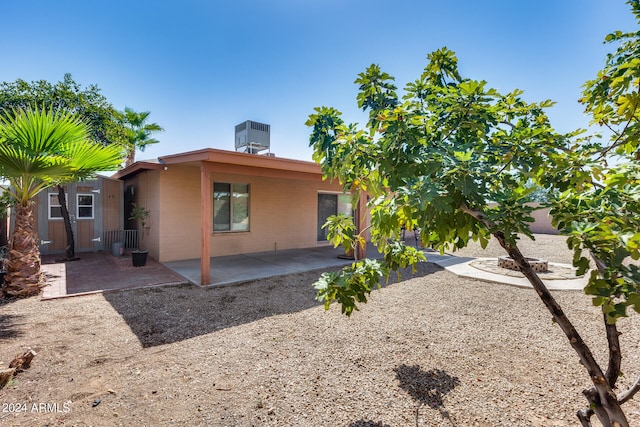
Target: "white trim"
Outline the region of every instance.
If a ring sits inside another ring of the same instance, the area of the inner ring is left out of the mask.
[[[51,197],[52,195],[58,197],[58,193],[47,192],[47,216],[48,220],[63,220],[62,212],[58,218],[58,216],[54,217],[51,216],[51,208],[53,207],[57,207],[61,208],[61,204],[52,205],[51,202]],[[65,199],[67,206],[68,208],[68,201],[66,200]]]
[[[76,193],[76,220],[93,220],[95,217],[95,198],[93,193]],[[81,206],[82,208],[91,207],[91,217],[85,216],[80,216],[80,210]],[[80,205],[79,200],[80,197],[86,197],[91,197],[91,205]]]

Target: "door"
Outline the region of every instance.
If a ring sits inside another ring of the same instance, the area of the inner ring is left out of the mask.
[[[342,194],[318,193],[317,228],[317,241],[320,242],[327,241],[327,229],[323,227],[329,216],[343,213],[349,216],[353,216],[353,211],[351,205],[350,195]]]

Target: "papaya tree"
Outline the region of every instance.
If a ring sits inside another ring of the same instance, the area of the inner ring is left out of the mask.
[[[609,366],[605,372],[595,359],[590,349],[518,247],[519,238],[533,238],[530,227],[534,205],[530,204],[540,190],[549,195],[556,223],[567,234],[570,247],[576,250],[575,263],[583,273],[590,264],[579,248],[585,247],[583,235],[602,219],[594,214],[587,223],[579,221],[581,212],[564,209],[576,197],[583,197],[587,205],[596,198],[596,193],[620,194],[620,204],[629,203],[623,212],[632,211],[639,181],[622,179],[620,173],[607,170],[601,155],[606,149],[579,130],[561,135],[552,127],[545,110],[554,104],[550,101],[532,103],[524,101],[520,89],[503,94],[488,86],[487,82],[460,76],[455,53],[444,47],[428,55],[428,64],[418,78],[404,87],[404,95],[399,96],[393,78],[373,64],[355,80],[359,88],[356,104],[369,114],[366,127],[345,123],[336,108],[318,107],[306,123],[311,128],[310,144],[326,178],[337,180],[351,193],[367,192],[369,198],[371,240],[384,255],[382,260],[358,260],[341,271],[322,274],[314,285],[327,310],[334,300],[340,303],[345,314],[350,315],[389,272],[425,260],[423,252],[404,245],[398,238],[402,228],[420,227],[423,245],[442,251],[464,247],[473,239],[485,247],[493,237],[517,264],[568,339],[592,381],[593,387],[585,392],[590,408],[580,412],[581,422],[588,426],[590,416],[595,413],[604,426],[629,426],[620,405],[634,394],[637,387],[618,397],[613,391],[620,373],[620,354],[614,320],[626,314],[618,304],[637,306],[636,269],[620,270],[620,263],[610,264],[609,252],[596,252],[597,263],[607,266],[592,273],[587,292],[598,294],[609,344]],[[625,235],[630,255],[636,256],[638,249],[633,236]],[[619,287],[607,296],[601,280]],[[612,248],[616,260],[627,253]],[[633,219],[626,230],[639,231]],[[625,194],[616,191],[621,187],[628,188]]]
[[[78,117],[64,110],[17,109],[0,115],[0,175],[10,183],[9,193],[12,198],[15,211],[15,224],[13,237],[10,244],[5,281],[2,287],[2,293],[9,297],[26,297],[38,294],[43,286],[40,268],[40,256],[35,218],[33,214],[34,197],[40,192],[60,182],[67,182],[88,177],[96,171],[115,170],[122,160],[122,148],[117,145],[103,146],[89,139],[89,126]]]

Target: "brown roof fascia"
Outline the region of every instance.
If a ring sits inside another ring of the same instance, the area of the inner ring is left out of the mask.
[[[124,179],[128,177],[147,170],[160,170],[164,169],[164,165],[157,163],[153,162],[139,161],[115,173],[111,178],[116,179]]]
[[[229,173],[232,166],[238,166],[240,170],[248,168],[259,168],[314,175],[321,177],[322,173],[320,166],[313,162],[260,155],[217,149],[208,148],[199,150],[158,157],[159,162],[142,161],[136,162],[111,176],[115,179],[123,179],[146,170],[163,170],[167,165],[178,164],[192,164],[196,165],[202,162],[219,165],[228,165],[225,169]]]
[[[200,150],[171,155],[160,157],[159,160],[167,165],[174,164],[196,162],[211,162],[224,164],[281,170],[286,171],[299,172],[322,175],[321,167],[313,162],[290,159],[231,151],[208,148]]]

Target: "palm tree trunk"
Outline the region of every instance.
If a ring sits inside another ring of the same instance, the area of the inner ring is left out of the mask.
[[[8,223],[7,225],[8,218],[8,214],[5,210],[5,212],[0,212],[0,247],[3,246],[8,246]],[[0,207],[1,210],[3,208],[1,207]]]
[[[126,168],[135,162],[135,147],[133,148],[128,150],[126,154],[125,165]]]
[[[31,203],[27,206],[16,205],[15,228],[10,244],[10,249],[7,264],[7,273],[5,277],[5,283],[2,289],[3,294],[8,297],[27,297],[39,294],[41,290],[41,263],[35,217]]]

